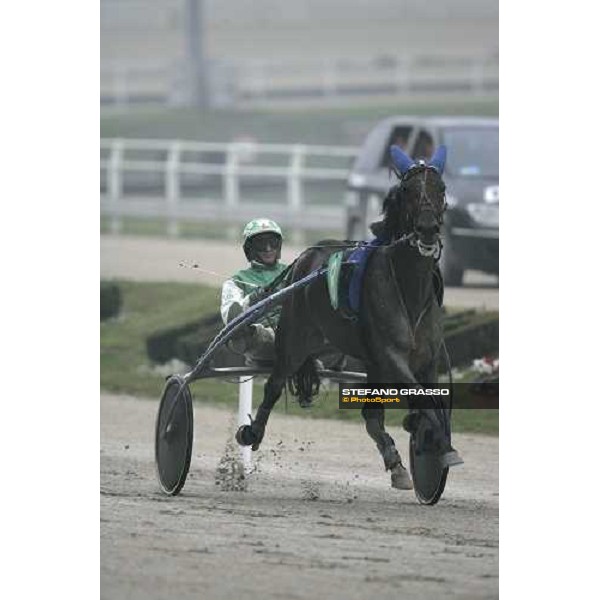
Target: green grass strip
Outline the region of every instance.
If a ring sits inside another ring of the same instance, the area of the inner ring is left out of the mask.
[[[126,281],[117,281],[122,292],[123,306],[119,316],[101,323],[101,391],[160,399],[166,373],[151,364],[146,354],[145,340],[150,333],[189,322],[215,312],[219,304],[219,289],[197,284],[171,283],[142,283]],[[339,410],[337,406],[337,385],[328,390],[323,391],[310,410],[302,410],[292,397],[282,396],[274,411],[310,418],[334,418],[342,420],[361,421],[360,410]],[[226,405],[232,408],[238,404],[238,390],[237,385],[223,381],[210,379],[194,382],[191,387],[195,402]],[[498,435],[498,410],[456,410],[454,416],[454,432],[473,432]],[[391,425],[399,426],[404,415],[404,410],[389,410],[386,414],[386,422]],[[262,397],[262,381],[256,380],[254,397],[256,406]]]

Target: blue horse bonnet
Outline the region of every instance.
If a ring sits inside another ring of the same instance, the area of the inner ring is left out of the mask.
[[[403,151],[399,146],[393,145],[390,149],[391,158],[394,165],[401,175],[403,175],[411,169],[416,164],[414,160]],[[441,175],[444,169],[447,157],[447,149],[445,145],[440,145],[436,150],[428,163],[428,165],[436,169]]]

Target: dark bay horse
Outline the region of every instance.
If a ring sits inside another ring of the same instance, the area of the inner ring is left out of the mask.
[[[437,260],[441,251],[440,233],[446,204],[442,176],[446,155],[446,147],[439,147],[429,163],[422,161],[416,163],[396,146],[391,147],[393,169],[400,181],[389,190],[383,205],[383,219],[371,225],[371,230],[381,244],[372,250],[364,273],[359,319],[352,322],[331,307],[325,278],[321,277],[284,301],[276,336],[274,368],[265,385],[263,399],[251,424],[239,428],[236,438],[240,444],[259,448],[271,410],[281,395],[287,380],[329,345],[364,362],[369,382],[414,385],[437,382],[437,365],[442,342],[442,311],[436,293]],[[391,471],[393,488],[409,489],[413,486],[393,441],[384,426],[384,407],[366,404],[362,411],[368,433],[377,445],[387,470]],[[296,260],[291,281],[297,281],[327,263],[328,258],[343,242],[325,241],[307,250]],[[452,452],[449,442],[442,452]]]

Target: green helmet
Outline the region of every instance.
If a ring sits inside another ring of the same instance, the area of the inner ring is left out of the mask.
[[[256,235],[269,232],[277,234],[283,239],[283,235],[281,229],[277,223],[270,219],[262,218],[258,219],[254,219],[245,225],[242,236],[243,238],[243,247],[245,255],[250,262],[253,259],[249,242]]]
[[[269,219],[255,219],[246,224],[243,231],[243,242],[244,244],[255,235],[268,232],[273,232],[284,238],[280,227],[273,221]]]

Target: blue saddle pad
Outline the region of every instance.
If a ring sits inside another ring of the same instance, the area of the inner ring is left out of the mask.
[[[386,243],[382,238],[376,238],[353,250],[348,257],[347,262],[354,265],[348,288],[348,306],[354,313],[358,314],[360,306],[360,298],[365,270],[370,256],[374,249]]]

